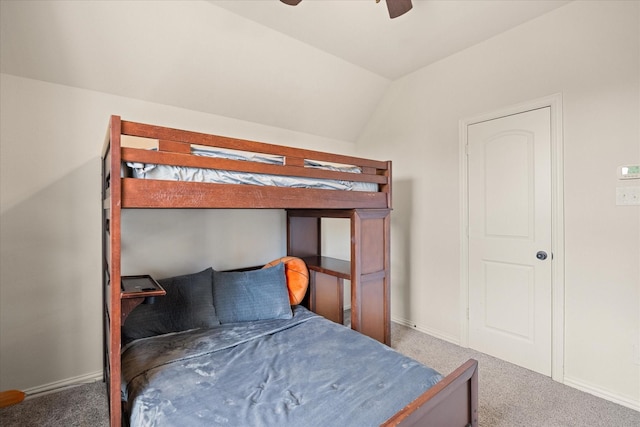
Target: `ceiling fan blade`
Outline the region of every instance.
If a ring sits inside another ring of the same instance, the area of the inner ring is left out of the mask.
[[[300,0],[282,0],[280,1],[288,5],[293,6],[294,6],[300,3],[302,1]]]
[[[402,15],[412,9],[412,4],[411,0],[386,0],[390,18],[392,19]]]

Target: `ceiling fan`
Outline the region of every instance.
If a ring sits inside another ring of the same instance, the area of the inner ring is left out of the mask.
[[[412,4],[411,0],[386,0],[386,2],[389,13],[390,18],[392,19],[402,15],[412,9]],[[287,5],[294,6],[299,4],[302,0],[279,0]],[[380,2],[380,0],[376,0],[376,4]]]

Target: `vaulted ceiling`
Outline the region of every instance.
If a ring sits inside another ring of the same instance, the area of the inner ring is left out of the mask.
[[[0,70],[4,73],[195,110],[345,141],[355,141],[390,83],[396,79],[563,5],[569,1],[505,0],[413,0],[413,10],[391,21],[383,1],[378,5],[374,0],[303,0],[297,7],[288,6],[277,0],[117,1],[4,1],[0,2]]]
[[[398,18],[390,19],[384,1],[368,0],[303,0],[296,7],[284,6],[279,1],[249,0],[210,0],[215,5],[228,10],[334,55],[390,80],[394,80],[452,54],[489,38],[565,4],[570,1],[506,0],[414,0],[412,10]]]

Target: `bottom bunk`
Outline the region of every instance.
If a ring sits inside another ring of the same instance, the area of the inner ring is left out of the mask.
[[[221,273],[209,269],[193,275],[182,276],[161,282],[167,293],[153,304],[137,306],[123,324],[122,389],[124,424],[134,426],[355,426],[477,426],[477,361],[471,360],[446,377],[379,342],[313,313],[301,306],[290,306],[281,263],[277,267],[245,272]]]

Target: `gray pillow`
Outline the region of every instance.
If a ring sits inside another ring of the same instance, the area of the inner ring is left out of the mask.
[[[216,312],[222,324],[260,320],[275,319],[291,319],[292,315],[287,288],[284,264],[283,263],[270,268],[239,272],[213,272],[213,293]]]
[[[198,328],[206,328],[220,325],[213,302],[212,287],[212,267],[198,273],[184,275],[158,280],[159,284],[166,290],[166,296],[156,296],[154,304],[142,304],[138,306],[129,314],[122,328],[122,336],[125,343],[141,338]]]

